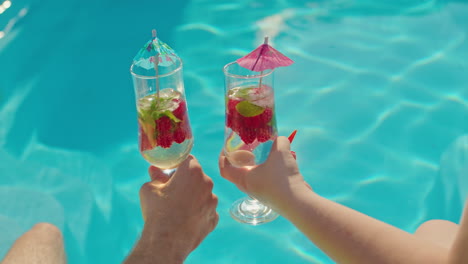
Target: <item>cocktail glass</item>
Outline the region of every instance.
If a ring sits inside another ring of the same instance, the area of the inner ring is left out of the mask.
[[[224,153],[233,166],[251,168],[264,162],[267,158],[274,140],[277,136],[277,132],[274,103],[273,76],[274,70],[267,70],[260,72],[252,71],[242,67],[236,62],[228,63],[224,68],[225,86],[226,114]],[[232,206],[230,210],[231,216],[236,220],[242,223],[256,225],[272,221],[279,215],[268,207],[264,205],[251,196],[236,201]]]
[[[142,155],[149,163],[163,170],[168,175],[174,173],[179,164],[187,158],[193,146],[193,138],[189,121],[182,74],[183,64],[180,58],[176,57],[171,65],[159,68],[157,75],[144,75],[148,71],[132,65],[130,70],[132,75],[136,100],[139,130],[139,148]]]

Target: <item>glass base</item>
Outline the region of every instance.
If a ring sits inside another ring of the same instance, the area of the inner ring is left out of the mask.
[[[264,205],[258,201],[249,197],[245,197],[234,202],[230,209],[230,213],[232,217],[238,222],[252,225],[258,225],[270,222],[277,218],[278,214],[268,207]]]

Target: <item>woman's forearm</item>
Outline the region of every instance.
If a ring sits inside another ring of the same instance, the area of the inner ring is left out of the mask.
[[[317,246],[338,263],[343,264],[353,263],[360,264],[407,264],[427,263],[441,264],[448,263],[448,250],[414,236],[397,228],[334,202],[321,197],[306,187],[300,190],[296,190],[289,199],[279,211],[299,229]]]

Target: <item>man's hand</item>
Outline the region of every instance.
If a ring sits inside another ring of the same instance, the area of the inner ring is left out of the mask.
[[[218,199],[212,192],[213,182],[203,171],[199,163],[193,156],[189,156],[177,169],[175,173],[169,178],[159,169],[155,167],[150,167],[149,171],[152,181],[144,184],[140,191],[140,198],[142,211],[145,224],[142,236],[132,255],[137,255],[146,257],[138,259],[139,263],[145,263],[146,259],[152,259],[152,263],[182,263],[185,259],[217,225],[219,216],[216,211]],[[126,263],[137,263],[129,261],[131,256]]]

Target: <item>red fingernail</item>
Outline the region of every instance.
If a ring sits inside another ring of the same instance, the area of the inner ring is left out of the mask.
[[[289,135],[288,139],[290,142],[291,143],[292,143],[294,139],[297,132],[297,130],[295,130]],[[294,159],[296,159],[296,153],[293,151],[291,151],[292,156],[293,154]]]
[[[296,158],[296,153],[294,151],[290,151],[294,158],[295,160]]]
[[[297,130],[295,130],[289,135],[288,139],[290,142],[291,143],[292,143],[294,139],[297,132]]]

